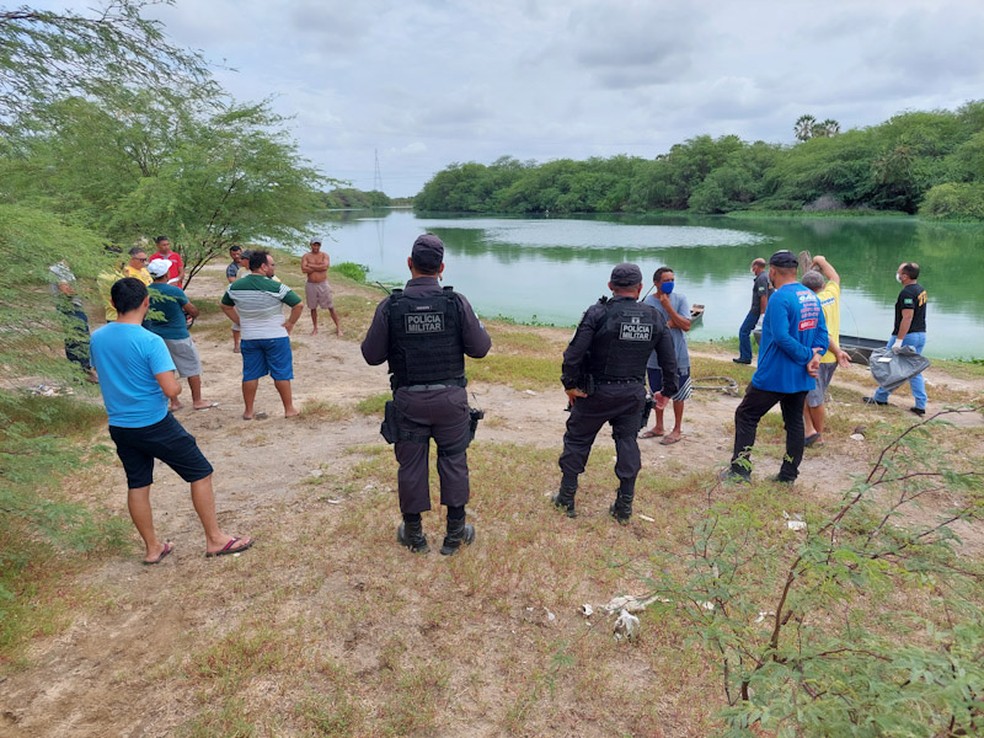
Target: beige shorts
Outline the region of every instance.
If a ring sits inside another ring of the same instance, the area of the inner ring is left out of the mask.
[[[305,288],[305,296],[308,309],[331,309],[334,307],[333,302],[333,294],[328,281],[316,283],[307,282]]]

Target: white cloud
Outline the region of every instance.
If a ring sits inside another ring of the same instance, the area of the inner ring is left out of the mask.
[[[410,195],[452,161],[491,162],[505,154],[523,161],[627,154],[652,157],[689,138],[705,133],[792,143],[792,124],[802,112],[840,120],[843,129],[877,124],[903,109],[953,108],[970,99],[983,97],[984,6],[977,0],[830,0],[823,4],[774,0],[502,0],[492,3],[427,0],[176,0],[175,6],[149,6],[148,11],[163,20],[172,39],[239,70],[218,72],[221,83],[241,101],[273,97],[276,112],[294,117],[294,134],[304,155],[327,174],[367,190],[373,186],[376,155],[388,195]],[[37,3],[41,8],[88,7],[92,0]]]

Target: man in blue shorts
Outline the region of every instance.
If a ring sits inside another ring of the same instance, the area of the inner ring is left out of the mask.
[[[249,257],[250,274],[229,285],[221,300],[222,309],[232,322],[240,325],[241,333],[240,349],[243,361],[243,394],[245,406],[243,420],[254,419],[254,404],[260,377],[270,374],[284,406],[285,417],[297,416],[300,412],[293,406],[291,383],[293,376],[289,334],[303,311],[302,299],[287,286],[273,279],[275,268],[273,256],[264,250],[252,250]],[[291,310],[286,322],[283,317],[282,305],[290,306]]]
[[[174,374],[174,365],[163,339],[144,329],[141,324],[150,306],[147,287],[137,278],[122,278],[111,287],[111,297],[119,318],[93,333],[90,347],[93,364],[100,370],[100,388],[109,419],[109,431],[127,476],[129,513],[147,548],[143,564],[156,564],[172,552],[174,544],[158,539],[154,526],[150,497],[155,459],[160,459],[190,484],[192,503],[205,529],[207,557],[243,552],[253,544],[251,538],[231,536],[222,531],[217,520],[212,483],[213,468],[201,452],[195,440],[174,418],[168,409],[168,400],[181,394],[181,386]]]
[[[654,307],[666,320],[675,353],[677,366],[677,392],[670,398],[673,402],[674,426],[672,431],[664,436],[664,408],[654,404],[655,425],[641,434],[640,438],[652,438],[662,436],[661,445],[673,445],[682,438],[682,423],[685,401],[691,397],[690,362],[686,334],[691,329],[690,306],[685,295],[675,289],[675,274],[671,268],[665,266],[657,269],[653,276],[655,292],[645,298],[644,302]],[[659,364],[657,351],[653,351],[647,363],[647,373],[651,390],[654,394],[663,392],[663,373]]]

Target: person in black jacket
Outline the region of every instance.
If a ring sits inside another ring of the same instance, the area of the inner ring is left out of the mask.
[[[431,510],[428,473],[429,441],[432,437],[437,447],[437,468],[440,479],[441,503],[447,507],[447,533],[440,553],[448,556],[475,539],[474,527],[466,523],[465,506],[469,500],[469,481],[466,451],[473,433],[471,415],[467,401],[464,355],[482,359],[491,348],[491,339],[465,297],[438,283],[444,269],[442,241],[432,233],[417,237],[407,262],[412,277],[403,290],[397,290],[379,304],[361,347],[365,360],[373,366],[388,361],[394,400],[387,405],[384,435],[394,446],[398,467],[398,492],[403,522],[397,530],[398,541],[415,553],[426,553],[429,549],[423,530],[421,512]]]
[[[654,349],[663,370],[664,385],[654,399],[662,408],[677,391],[677,362],[669,330],[662,315],[652,307],[638,302],[642,287],[642,274],[637,264],[623,263],[614,267],[608,286],[614,296],[600,300],[586,310],[564,354],[561,379],[569,400],[570,415],[564,437],[564,449],[559,460],[562,476],[559,492],[552,499],[555,506],[565,510],[569,517],[575,517],[575,498],[579,475],[583,472],[596,435],[606,422],[611,424],[617,457],[615,472],[619,482],[618,495],[608,511],[622,525],[628,524],[632,511],[636,477],[641,467],[637,436],[648,414],[645,384],[647,360]]]

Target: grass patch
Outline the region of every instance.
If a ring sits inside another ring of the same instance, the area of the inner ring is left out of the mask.
[[[530,388],[554,388],[559,384],[560,372],[560,362],[558,358],[540,358],[528,356],[490,354],[480,361],[468,359],[466,373],[470,380],[492,383],[504,384],[519,390]]]
[[[352,415],[352,409],[324,401],[315,400],[313,401],[306,401],[301,408],[301,421],[321,421],[338,422],[349,419]]]
[[[123,549],[130,528],[125,521],[102,512],[93,511],[72,500],[62,487],[67,477],[84,480],[90,457],[81,441],[106,420],[101,407],[72,397],[44,397],[0,391],[0,552],[0,661],[14,658],[26,641],[35,635],[57,631],[72,606],[75,595],[62,590],[64,577],[81,566],[80,558],[63,556],[64,551],[90,555]],[[98,449],[90,453],[93,460],[103,458]]]
[[[377,416],[381,416],[384,412],[386,402],[392,399],[392,393],[387,392],[374,395],[359,401],[355,406],[356,412],[364,415]]]

